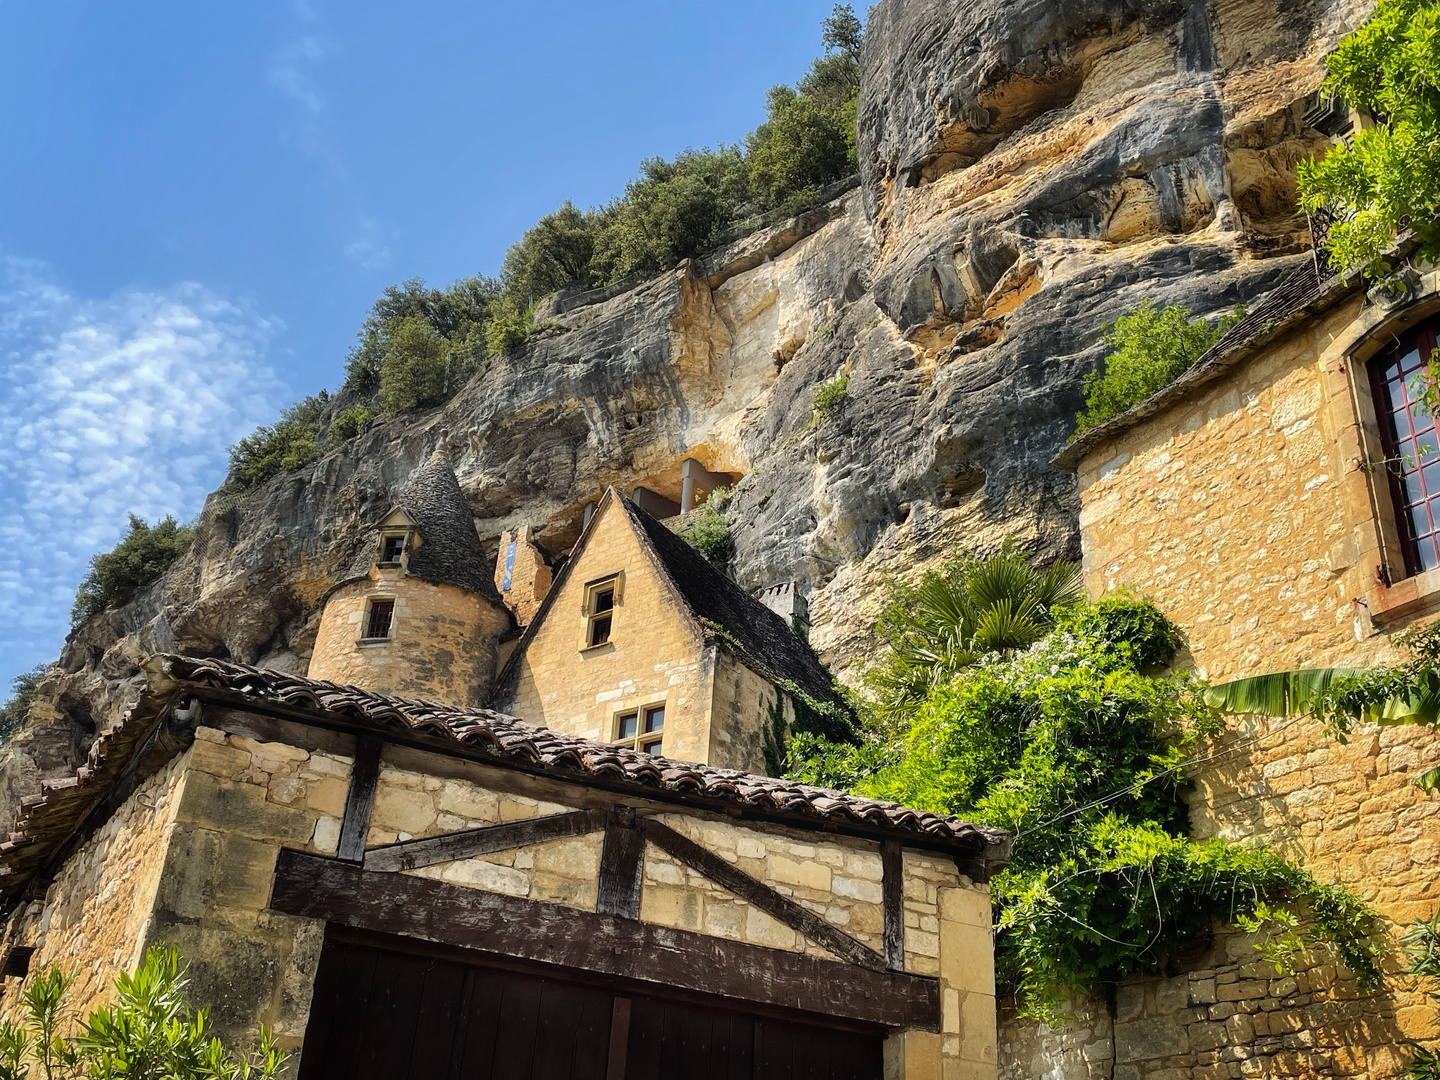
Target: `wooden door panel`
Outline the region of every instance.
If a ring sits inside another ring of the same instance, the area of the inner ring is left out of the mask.
[[[317,973],[299,1080],[608,1080],[612,1019],[617,1013],[614,992],[559,980],[516,974],[367,946],[328,942]],[[881,1080],[880,1038],[649,997],[629,997],[628,1037],[624,1039],[624,1080]]]

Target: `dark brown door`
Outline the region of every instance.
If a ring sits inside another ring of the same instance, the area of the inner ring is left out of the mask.
[[[882,1080],[880,1038],[640,996],[617,997],[615,992],[555,979],[524,975],[357,944],[331,941],[321,955],[298,1080],[646,1080]]]

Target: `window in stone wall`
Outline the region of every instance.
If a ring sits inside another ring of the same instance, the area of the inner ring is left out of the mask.
[[[375,599],[370,602],[366,617],[366,628],[365,639],[370,640],[384,639],[389,637],[393,621],[394,601],[390,599]]]
[[[660,704],[618,714],[616,720],[616,742],[643,753],[657,755],[661,753],[665,713],[664,705]]]
[[[1373,359],[1369,366],[1373,395],[1379,420],[1392,498],[1398,520],[1407,576],[1440,567],[1440,439],[1435,420],[1419,399],[1424,387],[1425,368],[1439,344],[1440,319],[1433,319],[1406,333],[1397,345]]]
[[[621,580],[617,575],[587,584],[584,612],[586,621],[584,648],[594,648],[607,644],[611,641],[615,608],[620,594]]]
[[[380,564],[385,565],[399,565],[404,551],[406,538],[404,534],[383,536]]]

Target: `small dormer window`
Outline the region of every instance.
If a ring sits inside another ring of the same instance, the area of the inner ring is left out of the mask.
[[[383,536],[380,564],[387,566],[399,566],[406,545],[406,536],[402,534]]]

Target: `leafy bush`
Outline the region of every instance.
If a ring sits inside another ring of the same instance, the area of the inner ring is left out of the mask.
[[[194,1011],[186,997],[184,971],[177,950],[151,947],[137,972],[116,977],[116,1004],[93,1011],[74,1034],[67,1033],[65,999],[72,981],[56,967],[32,975],[20,1001],[23,1025],[7,1020],[0,1022],[0,1080],[25,1080],[37,1072],[45,1080],[64,1077],[100,1080],[272,1080],[282,1074],[286,1060],[269,1031],[261,1027],[259,1049],[246,1058],[233,1053],[210,1031],[208,1010]]]
[[[1379,0],[1370,21],[1342,40],[1326,61],[1327,76],[1321,90],[1373,115],[1375,126],[1354,131],[1349,145],[1333,145],[1320,160],[1300,163],[1298,174],[1301,205],[1311,213],[1325,210],[1338,219],[1330,229],[1326,248],[1341,271],[1361,269],[1372,275],[1386,271],[1383,256],[1398,231],[1407,227],[1421,243],[1421,260],[1440,261],[1440,0]]]
[[[132,514],[129,519],[129,531],[115,548],[92,558],[90,572],[80,586],[72,610],[72,625],[78,625],[94,615],[130,601],[139,590],[157,580],[188,551],[193,540],[193,528],[179,526],[173,516],[167,516],[152,528],[142,519]]]
[[[328,392],[323,391],[287,408],[275,425],[263,425],[229,449],[230,469],[234,485],[247,490],[265,482],[282,471],[303,467],[313,461],[317,454],[317,444],[323,411],[329,400]]]
[[[1440,1010],[1440,981],[1440,927],[1440,911],[1428,920],[1417,920],[1412,928],[1402,939],[1403,950],[1409,962],[1409,973],[1427,982],[1426,994],[1435,1009]],[[1407,1040],[1406,1044],[1412,1055],[1406,1074],[1414,1080],[1440,1080],[1440,1053],[1430,1049],[1413,1040]],[[1440,1027],[1439,1010],[1431,1022]]]
[[[486,342],[489,352],[494,355],[505,355],[512,352],[525,342],[529,335],[533,322],[533,305],[522,308],[516,308],[499,314],[488,323],[485,329]]]
[[[723,510],[729,501],[730,493],[726,487],[711,492],[702,505],[689,518],[680,534],[683,539],[717,569],[725,572],[734,553],[733,542]]]
[[[814,399],[814,411],[817,416],[823,416],[842,408],[849,395],[849,375],[842,375],[824,384],[817,389]]]
[[[1186,679],[1149,678],[1135,667],[1135,657],[1166,655],[1176,631],[1144,601],[1118,597],[1093,618],[1075,618],[1018,655],[993,655],[937,687],[912,711],[909,725],[897,738],[865,740],[853,751],[827,746],[822,760],[797,763],[795,774],[847,779],[850,790],[1001,827],[1014,833],[1012,863],[990,883],[997,914],[997,975],[1001,990],[1016,993],[1022,1010],[1049,1017],[1065,992],[1113,984],[1129,975],[1162,971],[1169,958],[1217,922],[1284,930],[1270,944],[1310,947],[1323,941],[1366,987],[1378,982],[1381,947],[1373,941],[1374,915],[1345,890],[1324,884],[1267,849],[1189,840],[1183,767],[1188,747],[1220,726]],[[1118,628],[1131,628],[1127,649],[1114,647]]]
[[[12,694],[0,707],[0,743],[7,741],[24,723],[37,692],[40,683],[48,672],[49,665],[40,664],[26,672],[21,673],[12,679]]]
[[[1189,309],[1176,304],[1157,309],[1148,297],[1139,307],[1106,328],[1103,341],[1113,350],[1105,357],[1102,368],[1085,377],[1086,408],[1077,418],[1077,435],[1131,408],[1177,379],[1232,326],[1245,316],[1241,306],[1212,325],[1199,318],[1191,319]]]
[[[772,87],[767,101],[768,117],[746,140],[750,184],[767,204],[778,207],[814,193],[827,184],[847,176],[855,170],[855,111],[853,98],[836,107],[819,98],[787,86]]]
[[[356,405],[341,411],[332,421],[326,434],[327,442],[334,444],[345,441],[356,436],[370,423],[374,415],[369,407],[362,405]]]

